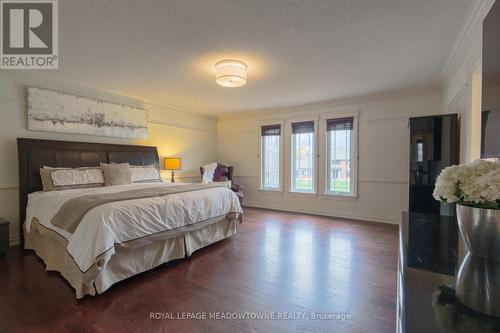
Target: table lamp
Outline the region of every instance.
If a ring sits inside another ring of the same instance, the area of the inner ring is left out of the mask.
[[[181,158],[175,157],[165,157],[164,160],[164,169],[172,171],[171,176],[171,182],[173,183],[175,182],[174,173],[175,170],[180,170],[181,168]]]

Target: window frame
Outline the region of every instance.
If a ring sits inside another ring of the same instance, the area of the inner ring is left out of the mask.
[[[287,130],[286,134],[287,138],[287,154],[286,158],[287,170],[287,181],[288,193],[291,195],[317,196],[318,192],[318,175],[319,177],[318,168],[319,154],[318,143],[319,139],[318,132],[319,134],[318,127],[319,119],[318,115],[296,116],[287,118]],[[292,183],[293,181],[292,177],[293,171],[292,173],[293,154],[292,147],[293,141],[292,124],[303,122],[307,122],[310,121],[314,122],[314,133],[313,138],[314,142],[313,145],[314,149],[313,160],[314,164],[312,172],[313,172],[313,191],[298,191],[293,189]]]
[[[357,198],[358,194],[358,171],[359,149],[359,142],[358,138],[359,132],[359,110],[349,110],[351,111],[333,112],[322,113],[320,116],[321,146],[319,150],[323,152],[322,156],[324,157],[321,163],[322,168],[321,173],[322,178],[321,181],[322,189],[321,193],[328,198]],[[352,192],[345,193],[347,192],[329,191],[329,165],[330,161],[329,136],[327,129],[327,120],[334,119],[345,118],[347,117],[352,117],[353,121],[352,140],[350,153],[351,159],[351,180]]]
[[[258,148],[259,170],[259,191],[278,192],[283,192],[283,188],[284,170],[283,166],[284,160],[284,138],[285,124],[284,119],[268,119],[264,120],[260,120],[258,130],[258,142],[259,146]],[[263,174],[263,142],[261,132],[263,126],[268,126],[270,125],[280,125],[280,130],[279,161],[279,188],[275,188],[263,187],[263,183],[264,179]]]

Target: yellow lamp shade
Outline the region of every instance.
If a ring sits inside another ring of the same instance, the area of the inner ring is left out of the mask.
[[[181,168],[181,158],[173,157],[168,157],[164,158],[164,169],[167,170],[180,170]]]

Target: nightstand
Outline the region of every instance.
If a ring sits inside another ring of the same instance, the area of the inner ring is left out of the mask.
[[[1,218],[0,219],[0,255],[2,255],[6,253],[8,249],[9,245],[9,222]]]

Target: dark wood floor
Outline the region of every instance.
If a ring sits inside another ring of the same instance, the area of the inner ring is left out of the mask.
[[[31,252],[24,252],[13,246],[7,256],[0,257],[0,332],[293,332],[394,332],[396,311],[397,226],[365,222],[358,222],[314,216],[247,208],[245,212],[245,220],[237,235],[195,253],[192,257],[165,265],[117,284],[102,295],[76,300],[72,289],[58,273],[46,272],[42,262]],[[214,320],[150,319],[150,313],[172,313],[174,317],[183,312],[192,313],[228,312],[233,313],[263,313],[286,316],[296,312],[299,319],[256,320],[252,319]],[[311,319],[317,313],[343,313],[351,317],[347,320]]]

